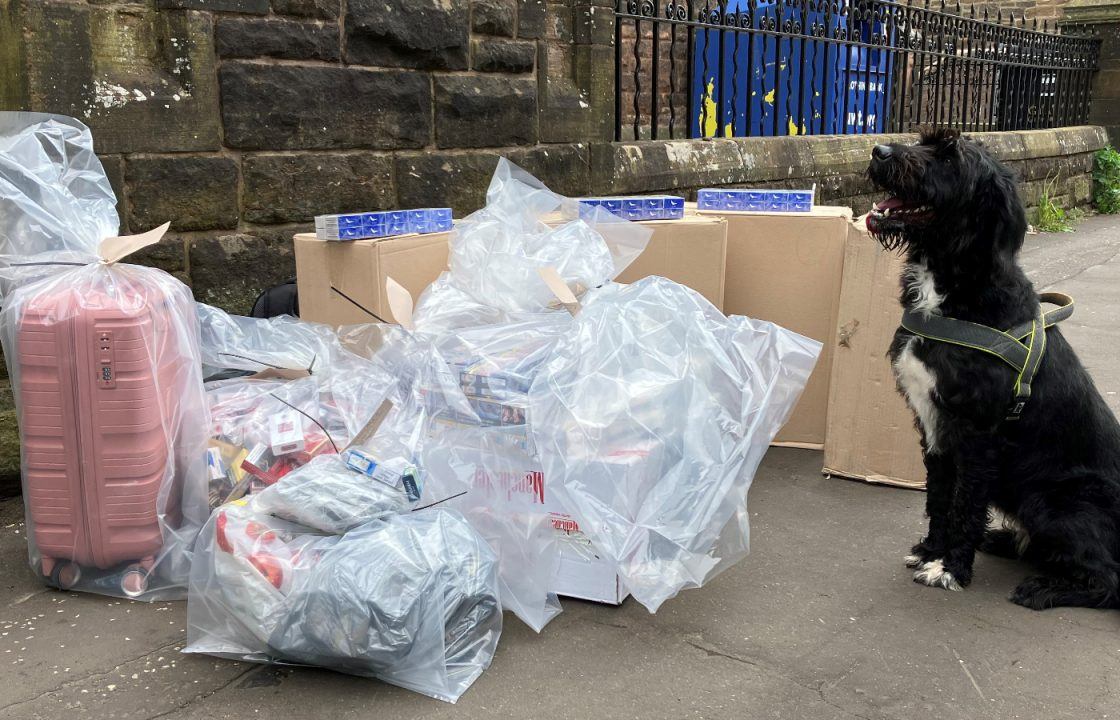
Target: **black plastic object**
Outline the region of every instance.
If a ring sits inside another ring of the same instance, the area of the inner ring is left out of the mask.
[[[274,287],[265,290],[257,298],[250,313],[250,317],[261,318],[269,318],[281,315],[299,316],[298,292],[296,278],[293,277]]]

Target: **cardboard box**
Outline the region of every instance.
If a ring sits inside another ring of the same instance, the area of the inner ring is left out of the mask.
[[[383,320],[394,321],[385,290],[385,277],[394,277],[415,299],[447,268],[450,232],[374,240],[346,241],[320,241],[312,234],[297,234],[294,239],[301,318],[334,326]],[[642,222],[654,232],[646,249],[617,280],[630,283],[647,275],[660,275],[695,289],[718,308],[723,310],[727,224],[722,218],[688,213],[684,219]],[[553,223],[567,222],[557,216]]]
[[[625,587],[612,562],[598,555],[593,545],[580,534],[561,538],[559,542],[560,558],[552,586],[554,592],[561,596],[617,605],[621,604],[629,594]]]
[[[832,337],[836,326],[845,249],[851,218],[850,208],[815,207],[811,213],[715,213],[728,221],[724,308],[726,314],[737,314],[770,321],[823,343],[824,347],[803,394],[790,419],[775,438],[774,444],[819,449],[824,447],[833,347]]]
[[[337,326],[341,325],[394,320],[386,294],[385,278],[393,277],[415,298],[447,268],[449,232],[420,235],[412,235],[375,240],[341,241],[321,241],[313,234],[296,234],[294,239],[300,312],[301,319]]]
[[[862,229],[862,221],[852,225],[846,252],[837,333],[829,344],[834,348],[824,465],[825,474],[918,489],[925,487],[925,471],[921,455],[919,438],[911,411],[897,391],[887,352],[900,320],[899,285],[902,261],[898,254],[887,252]]]
[[[667,278],[695,290],[722,311],[725,299],[725,276],[727,245],[727,221],[720,217],[686,212],[684,218],[675,220],[644,221],[637,224],[651,229],[653,233],[645,250],[616,280],[622,283],[630,283],[648,276],[655,275]]]

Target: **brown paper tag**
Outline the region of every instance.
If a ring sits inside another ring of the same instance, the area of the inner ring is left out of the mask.
[[[397,323],[410,332],[414,330],[413,315],[414,306],[411,294],[401,285],[392,278],[386,277],[386,292],[389,306],[393,316]]]
[[[366,424],[353,438],[347,447],[359,447],[369,441],[379,428],[393,407],[393,403],[386,398],[374,413]]]
[[[135,235],[110,237],[102,240],[99,247],[99,253],[104,262],[108,264],[116,263],[131,254],[145,247],[155,244],[162,238],[169,228],[170,222],[146,232]]]
[[[578,299],[559,274],[554,267],[544,267],[538,269],[538,273],[563,307],[574,317],[579,311],[580,305]]]
[[[268,368],[251,375],[248,379],[273,379],[296,380],[309,377],[310,373],[304,369]]]

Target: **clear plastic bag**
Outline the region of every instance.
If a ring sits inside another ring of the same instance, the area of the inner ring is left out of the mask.
[[[543,267],[551,267],[578,292],[603,285],[622,272],[644,250],[652,231],[598,209],[572,221],[564,221],[575,202],[552,192],[535,178],[505,159],[500,159],[488,190],[486,206],[457,223],[450,247],[449,269],[418,298],[414,318],[418,332],[435,334],[460,328],[516,320],[520,314],[545,312],[557,306],[553,295],[537,272]]]
[[[529,387],[557,340],[571,326],[571,317],[565,312],[535,315],[532,320],[469,328],[432,339],[413,392],[424,411],[425,435],[418,461],[427,478],[470,490],[449,504],[460,510],[500,556],[503,605],[538,633],[561,609],[552,586],[559,558],[554,518],[559,508],[547,504],[540,464],[528,448],[527,410]]]
[[[207,517],[205,461],[207,414],[201,378],[198,322],[189,288],[161,270],[100,261],[97,252],[102,240],[118,232],[113,193],[93,150],[89,130],[73,119],[37,114],[0,112],[0,258],[5,280],[0,333],[19,416],[23,486],[31,564],[43,581],[58,587],[150,600],[183,597],[194,539]]]
[[[328,370],[339,362],[342,347],[337,335],[329,326],[307,322],[288,316],[281,316],[265,319],[236,316],[214,307],[200,303],[196,306],[200,320],[202,360],[208,371],[207,376],[220,369],[233,369],[256,372],[268,369],[304,370],[311,374]]]
[[[547,481],[599,550],[612,559],[630,592],[652,612],[683,588],[698,587],[747,552],[746,494],[757,465],[802,391],[820,351],[820,344],[769,323],[738,317],[727,318],[696,292],[660,277],[649,277],[626,287],[612,285],[589,293],[569,332],[561,337],[528,393],[532,436]]]
[[[117,235],[119,227],[115,194],[94,151],[89,129],[74,118],[40,113],[0,112],[0,255],[28,261],[32,256],[50,253],[65,255],[73,262],[83,255],[87,262],[96,261],[99,244],[105,238]]]
[[[233,316],[215,308],[200,306],[204,359],[218,368],[261,369],[254,375],[211,382],[206,385],[212,420],[208,457],[211,507],[260,491],[321,455],[338,455],[365,429],[384,402],[401,402],[397,380],[380,361],[363,358],[343,348],[338,336],[328,327],[284,317],[265,320]]]
[[[205,653],[239,660],[313,665],[371,677],[454,703],[490,664],[500,635],[502,622],[495,555],[458,512],[434,508],[421,513],[387,514],[336,534],[329,533],[338,527],[332,518],[326,528],[308,527],[271,516],[263,510],[270,493],[280,493],[291,480],[287,478],[248,503],[226,505],[216,511],[201,535],[191,576],[186,653]],[[353,498],[353,473],[343,468],[333,473],[326,457],[300,471],[305,474],[321,464],[315,507],[337,507]]]

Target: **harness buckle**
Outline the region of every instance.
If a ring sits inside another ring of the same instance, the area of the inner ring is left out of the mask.
[[[1021,400],[1013,403],[1009,409],[1007,417],[1005,419],[1009,421],[1015,421],[1019,419],[1026,405],[1026,400]]]

